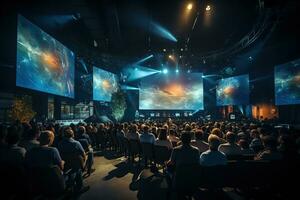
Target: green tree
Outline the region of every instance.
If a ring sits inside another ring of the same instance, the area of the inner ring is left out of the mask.
[[[32,108],[31,102],[31,98],[28,96],[24,96],[20,97],[16,97],[13,101],[12,108],[9,114],[11,119],[14,120],[18,120],[21,122],[29,122],[36,114],[36,113]]]
[[[118,91],[112,94],[111,103],[112,110],[112,114],[117,121],[123,120],[122,119],[123,117],[126,109],[127,107],[126,101],[125,94],[123,91],[119,90]]]

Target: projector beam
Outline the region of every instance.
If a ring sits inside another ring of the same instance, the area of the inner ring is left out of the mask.
[[[148,60],[153,57],[153,54],[150,55],[140,60],[135,63],[134,64],[134,65],[138,65]]]

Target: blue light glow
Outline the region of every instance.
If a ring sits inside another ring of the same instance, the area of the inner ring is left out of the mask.
[[[169,73],[168,72],[168,69],[163,69],[162,73],[163,72],[165,74]]]
[[[153,54],[150,55],[136,62],[135,64],[138,65],[148,60],[153,57],[154,57]]]
[[[153,33],[166,39],[170,40],[174,42],[177,42],[177,39],[166,29],[160,25],[156,23],[152,22],[152,27],[153,25],[152,29]]]

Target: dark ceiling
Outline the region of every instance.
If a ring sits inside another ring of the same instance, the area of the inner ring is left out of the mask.
[[[285,14],[289,12],[287,4],[298,5],[297,1],[263,0],[181,0],[160,1],[146,0],[125,0],[121,1],[113,0],[94,1],[82,0],[58,1],[51,0],[41,1],[36,0],[24,1],[12,0],[8,4],[1,6],[1,24],[6,27],[8,37],[1,37],[1,41],[9,47],[9,36],[12,40],[16,36],[10,32],[16,24],[15,20],[17,12],[24,16],[60,41],[76,53],[79,58],[83,58],[88,64],[104,65],[114,71],[149,54],[155,54],[154,59],[145,63],[148,67],[159,68],[162,63],[173,64],[168,61],[167,55],[171,54],[175,56],[180,67],[194,70],[209,71],[225,71],[227,66],[235,66],[230,71],[234,72],[238,62],[245,54],[246,60],[250,58],[257,45],[265,44],[277,25],[288,19]],[[177,43],[153,34],[150,25],[153,21],[168,30],[177,38]],[[14,48],[1,55],[1,62],[12,62],[14,58]],[[187,3],[193,3],[193,8],[187,16],[186,7]],[[208,13],[204,7],[211,5],[211,9]]]

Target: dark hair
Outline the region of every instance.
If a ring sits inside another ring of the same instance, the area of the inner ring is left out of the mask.
[[[40,145],[52,145],[52,144],[54,140],[54,133],[51,131],[49,130],[45,130],[47,131],[42,131],[40,135]]]
[[[271,136],[264,136],[262,139],[263,143],[265,147],[268,147],[273,150],[276,149],[277,145],[277,142],[275,138]]]
[[[203,138],[203,131],[201,129],[197,129],[195,133],[195,136],[196,140],[202,140]]]
[[[170,129],[169,134],[172,135],[176,135],[176,133],[175,129]]]
[[[231,144],[235,142],[236,138],[236,135],[232,132],[227,132],[226,135],[226,139],[230,144],[231,142]]]
[[[74,134],[72,129],[70,128],[72,127],[66,127],[64,130],[64,135],[66,138],[70,138],[74,137]]]
[[[148,124],[147,126],[146,124],[143,128],[144,133],[145,132],[148,132],[149,128]]]
[[[159,139],[160,140],[167,140],[167,129],[165,128],[160,128]]]
[[[13,125],[8,128],[6,137],[6,141],[8,145],[13,145],[18,143],[21,138],[22,131],[21,127],[16,125]]]
[[[191,133],[189,132],[183,132],[181,136],[181,140],[184,145],[186,145],[190,144],[191,138]]]
[[[33,139],[38,136],[40,135],[40,131],[38,126],[33,126],[31,129],[27,130],[25,134],[28,139]]]

